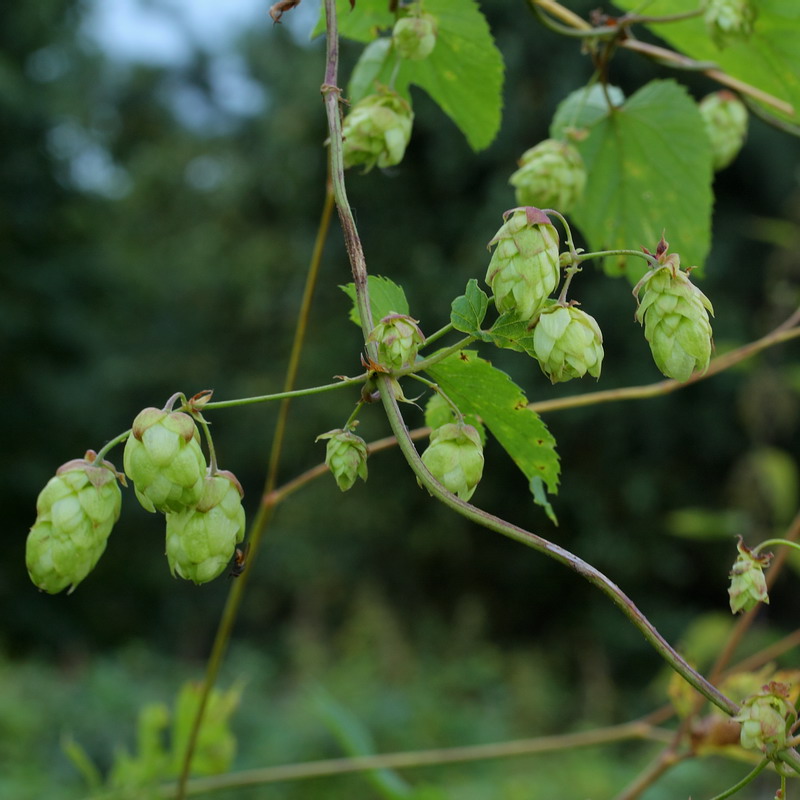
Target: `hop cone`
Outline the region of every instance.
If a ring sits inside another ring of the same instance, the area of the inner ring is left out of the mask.
[[[751,0],[706,0],[704,12],[704,19],[710,36],[720,48],[734,41],[748,39],[752,33],[756,15],[756,11]]]
[[[738,544],[738,557],[732,568],[729,576],[731,581],[728,591],[730,607],[733,614],[743,611],[748,611],[761,602],[768,604],[769,600],[766,581],[763,571],[768,565],[771,559],[771,554],[755,555],[750,549],[746,547],[740,537]]]
[[[417,321],[406,315],[391,313],[385,317],[374,327],[367,340],[378,344],[378,362],[389,369],[399,369],[415,362],[419,346],[423,343],[425,338],[418,326]]]
[[[586,169],[580,153],[569,143],[554,139],[547,139],[525,152],[520,159],[520,168],[509,178],[509,183],[515,187],[517,203],[521,206],[533,206],[541,208],[552,208],[567,214],[581,198],[586,181]]]
[[[774,681],[763,686],[760,691],[746,699],[742,704],[740,712],[731,719],[741,723],[740,743],[744,749],[754,749],[770,755],[785,748],[787,744],[787,718],[795,719],[797,715],[790,698],[790,686]]]
[[[732,93],[724,90],[707,95],[698,106],[711,144],[714,169],[718,171],[729,165],[739,152],[744,142],[747,130],[748,116],[746,106]]]
[[[505,221],[488,246],[497,245],[490,262],[485,280],[494,293],[494,301],[499,312],[517,311],[523,319],[532,320],[544,305],[547,298],[555,290],[560,278],[558,233],[545,214],[537,209],[529,207],[511,210],[504,215]]]
[[[543,371],[553,383],[561,382],[585,375],[587,372],[596,378],[600,375],[604,352],[602,344],[602,333],[594,318],[574,306],[561,306],[554,302],[550,306],[544,309],[539,316],[534,331],[534,351]]]
[[[363,439],[350,431],[340,429],[336,429],[320,435],[315,441],[327,439],[326,454],[326,463],[335,479],[338,486],[342,492],[350,490],[359,476],[363,481],[367,481],[367,447]]]
[[[242,541],[245,531],[245,514],[242,504],[243,491],[236,477],[228,471],[219,471],[214,475],[205,477],[199,501],[195,507],[167,514],[166,552],[172,574],[200,584],[211,580],[223,572],[234,553],[237,543]]]
[[[143,507],[149,511],[174,512],[196,504],[203,490],[206,462],[201,448],[199,435],[194,421],[187,413],[148,408],[138,414],[133,423],[131,435],[127,439],[123,457],[125,473],[133,480],[136,495]]]
[[[396,22],[392,34],[392,40],[395,50],[401,58],[412,60],[424,60],[430,55],[436,45],[437,29],[436,19],[431,14],[423,13],[418,16],[409,16],[401,18]]]
[[[687,381],[695,371],[705,372],[711,359],[712,333],[708,313],[713,314],[713,308],[707,297],[691,283],[688,273],[680,269],[680,259],[676,253],[661,260],[662,265],[649,271],[633,289],[639,303],[635,318],[645,326],[645,337],[649,343],[656,364],[663,374],[678,381]]]
[[[479,432],[472,426],[461,423],[449,423],[432,431],[428,448],[421,454],[422,461],[437,480],[449,490],[463,500],[469,501],[482,476],[484,460]]]
[[[109,462],[95,463],[91,450],[85,458],[70,461],[61,466],[39,494],[37,501],[37,518],[29,533],[26,549],[26,564],[31,579],[37,587],[50,593],[57,593],[69,586],[71,592],[93,569],[106,547],[107,539],[120,514],[121,496],[116,470]]]
[[[343,151],[345,168],[362,164],[367,172],[375,166],[388,167],[399,163],[402,159],[411,135],[413,116],[410,105],[398,94],[388,90],[367,96],[353,106],[343,123]]]

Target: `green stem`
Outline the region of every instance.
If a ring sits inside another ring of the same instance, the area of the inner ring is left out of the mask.
[[[361,410],[365,404],[364,400],[359,401],[343,427],[343,430],[348,431],[355,426],[357,417]]]
[[[772,539],[769,539],[762,542],[752,550],[752,554],[756,555],[765,547],[776,545],[781,545],[790,547],[800,551],[800,545],[799,543],[780,538],[776,538]]]
[[[112,439],[103,446],[98,452],[95,459],[96,463],[100,464],[107,454],[112,448],[126,440],[131,433],[133,429],[128,429]]]
[[[429,336],[427,336],[423,345],[425,347],[434,342],[454,329],[453,324],[449,323]]]
[[[463,423],[464,419],[462,413],[458,407],[440,387],[435,383],[417,374],[412,373],[409,377],[422,383],[442,397],[449,406],[455,417],[459,422]]]
[[[197,415],[205,437],[209,452],[209,475],[214,476],[218,470],[216,451],[214,446],[209,424],[201,415]]]
[[[725,791],[715,796],[712,800],[724,800],[734,795],[755,779],[764,769],[770,763],[768,759],[764,759],[747,775],[739,782]]]
[[[651,255],[647,254],[640,250],[626,249],[614,249],[616,250],[598,251],[587,253],[575,253],[575,263],[578,264],[589,259],[618,255],[633,256],[645,259],[653,267],[659,266],[657,260]]]
[[[469,335],[454,344],[424,359],[419,360],[412,365],[396,370],[392,372],[393,377],[398,378],[426,370],[455,353],[463,349],[476,340],[477,337]]]

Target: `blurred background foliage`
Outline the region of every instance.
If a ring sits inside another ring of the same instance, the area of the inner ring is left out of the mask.
[[[123,431],[140,408],[212,387],[219,400],[279,390],[324,193],[323,41],[308,42],[316,4],[272,27],[264,7],[234,39],[215,48],[187,27],[178,2],[150,0],[140,7],[167,16],[182,34],[182,58],[135,60],[98,43],[98,4],[71,0],[5,5],[0,28],[0,102],[4,121],[0,168],[0,347],[5,471],[0,493],[10,543],[0,569],[3,716],[9,723],[0,745],[21,775],[10,797],[67,797],[77,774],[58,753],[58,735],[69,728],[107,767],[113,743],[132,735],[137,706],[170,693],[190,674],[199,675],[227,591],[226,579],[201,588],[171,579],[163,553],[163,526],[129,497],[99,567],[71,597],[38,595],[24,572],[24,544],[38,491],[59,465]],[[242,704],[242,767],[337,754],[331,735],[303,705],[308,686],[320,681],[380,733],[380,749],[413,748],[521,737],[628,719],[663,701],[651,686],[660,661],[613,606],[573,574],[453,516],[421,492],[396,451],[373,458],[369,482],[342,496],[329,478],[309,485],[280,508],[249,588],[229,672],[247,674],[254,701]],[[574,550],[616,580],[669,639],[676,641],[696,615],[724,609],[735,533],[751,543],[784,529],[797,508],[798,344],[772,349],[721,376],[658,399],[551,413],[545,418],[558,442],[563,471],[556,530],[531,502],[523,480],[498,447],[488,444],[486,473],[474,502]],[[504,119],[497,141],[477,156],[426,95],[415,93],[416,131],[401,167],[349,177],[349,191],[371,271],[402,283],[424,331],[432,332],[448,320],[450,300],[486,270],[486,245],[514,200],[507,180],[521,152],[545,137],[556,104],[592,74],[577,45],[541,28],[522,2],[481,2],[507,64]],[[713,250],[700,284],[715,305],[718,353],[763,335],[797,308],[800,271],[800,157],[796,141],[754,120],[740,159],[717,176]],[[565,796],[605,796],[634,772],[641,749],[564,756],[564,760],[447,768],[443,778],[458,797],[555,797],[550,772],[594,781]],[[335,223],[324,256],[299,384],[311,385],[359,371],[360,338],[339,285],[350,280],[346,255]],[[607,354],[600,389],[659,380],[634,317],[630,286],[589,268],[575,282],[575,295],[603,327]],[[263,406],[210,414],[222,465],[241,477],[251,515],[257,507],[276,409]],[[281,476],[286,480],[324,459],[315,435],[343,424],[357,398],[342,392],[299,401],[292,409]],[[596,389],[594,382],[551,387],[534,365],[508,353],[486,353],[536,400]],[[630,53],[617,54],[611,80],[628,92],[664,72]],[[761,624],[775,635],[793,625],[793,576],[785,575]],[[339,778],[324,789],[324,797],[353,797],[363,778]],[[376,408],[361,418],[366,439],[387,435]],[[698,98],[717,87],[701,76],[679,75]],[[271,797],[313,797],[312,783],[272,790]],[[361,48],[345,43],[343,77]],[[408,406],[408,425],[422,425],[422,415]],[[530,794],[530,774],[542,781],[542,794]]]

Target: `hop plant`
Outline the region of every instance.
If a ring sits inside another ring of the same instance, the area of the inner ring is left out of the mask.
[[[760,602],[769,603],[766,581],[763,570],[767,567],[772,557],[771,554],[756,555],[745,545],[740,537],[737,545],[738,556],[730,572],[730,586],[728,590],[731,610],[733,614],[743,611],[748,611],[754,607]]]
[[[134,483],[135,493],[143,507],[149,511],[173,512],[196,505],[203,490],[206,462],[200,444],[200,438],[194,420],[186,413],[150,408],[146,408],[138,414],[133,423],[131,435],[127,439],[123,459],[125,472]]]
[[[419,348],[424,342],[425,338],[416,321],[409,316],[396,313],[392,313],[381,319],[368,336],[368,341],[378,343],[378,362],[389,369],[399,369],[414,363]]]
[[[437,35],[437,26],[436,19],[433,15],[426,13],[404,17],[398,20],[393,28],[392,39],[395,50],[401,58],[417,61],[426,59],[435,48]]]
[[[731,92],[723,90],[707,95],[698,105],[711,146],[714,170],[718,171],[729,165],[739,153],[745,140],[748,122],[748,114],[746,106]]]
[[[345,492],[351,488],[359,477],[366,482],[368,473],[367,462],[367,446],[363,439],[350,430],[336,429],[318,436],[315,441],[327,440],[325,462],[335,479],[340,491]]]
[[[234,554],[237,543],[242,541],[245,531],[245,514],[242,504],[243,491],[239,482],[231,472],[219,471],[204,478],[201,495],[195,507],[187,507],[180,511],[166,514],[166,551],[171,573],[199,584],[206,583],[221,574]]]
[[[422,454],[422,461],[435,478],[451,492],[466,502],[470,499],[482,476],[484,460],[480,435],[473,426],[462,423],[449,423],[433,430],[430,436],[430,444]]]
[[[121,496],[118,480],[121,476],[109,461],[95,462],[95,452],[89,450],[83,459],[76,459],[61,465],[37,498],[37,518],[29,533],[26,548],[26,564],[31,579],[38,588],[52,594],[57,593],[69,586],[71,592],[93,569],[105,549],[109,535],[120,514]]]
[[[535,354],[543,371],[550,379],[552,383],[563,382],[589,373],[597,379],[600,375],[603,356],[602,333],[595,319],[575,306],[565,305],[553,301],[540,314],[536,323],[533,341]]]
[[[706,0],[704,8],[704,18],[709,34],[719,48],[735,41],[748,39],[752,33],[756,15],[756,10],[751,0]]]
[[[768,755],[778,752],[786,747],[787,739],[787,720],[796,718],[796,713],[790,699],[790,688],[785,684],[773,681],[763,686],[761,690],[744,701],[739,714],[731,718],[741,723],[740,742],[743,748],[758,750]]]
[[[637,321],[644,324],[646,337],[656,364],[663,374],[678,381],[687,381],[694,372],[705,372],[709,364],[712,345],[712,332],[708,314],[713,314],[713,308],[707,297],[691,282],[688,272],[680,270],[680,257],[676,254],[666,255],[667,243],[662,239],[657,252],[658,264],[644,275],[632,292],[639,303],[636,315]]]
[[[361,165],[368,171],[376,165],[383,168],[398,164],[402,159],[410,138],[414,116],[409,103],[394,91],[385,89],[364,98],[354,105],[344,120],[342,132],[344,164],[345,168]]]
[[[559,235],[545,213],[536,208],[527,207],[509,210],[504,215],[504,223],[490,242],[488,247],[496,246],[488,268],[485,280],[493,291],[495,304],[499,312],[517,311],[522,319],[533,320],[557,286],[560,278],[559,249]]]
[[[521,206],[533,206],[541,208],[553,208],[567,214],[581,198],[586,182],[586,170],[582,157],[575,147],[566,142],[554,139],[548,139],[525,151],[519,162],[519,169],[510,176],[509,183],[515,187],[516,201]]]

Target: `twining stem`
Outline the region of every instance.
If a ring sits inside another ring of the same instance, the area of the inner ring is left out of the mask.
[[[714,796],[711,800],[724,800],[734,795],[755,779],[764,769],[770,763],[768,759],[763,759],[756,767],[741,780],[722,793]]]
[[[758,554],[763,548],[775,545],[787,546],[796,550],[800,551],[800,545],[796,542],[786,540],[788,539],[776,538],[769,539],[762,542],[751,551],[754,556]]]
[[[105,457],[112,448],[126,440],[133,430],[129,429],[108,441],[97,453],[96,458],[96,463],[100,464]]]

